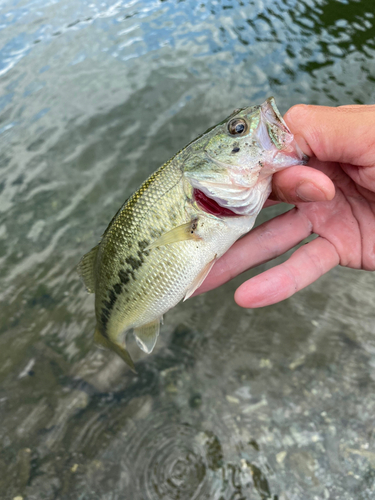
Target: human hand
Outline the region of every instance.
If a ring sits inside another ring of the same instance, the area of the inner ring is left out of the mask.
[[[317,238],[296,250],[287,261],[264,272],[242,284],[235,293],[235,299],[238,305],[252,308],[266,306],[287,298],[316,280],[338,264],[357,269],[375,270],[375,106],[343,106],[338,108],[298,105],[287,111],[285,119],[304,153],[310,156],[309,167],[296,166],[274,174],[272,199],[294,204],[295,208],[261,225],[236,242],[226,254],[217,261],[206,280],[196,293],[202,293],[223,284],[246,270],[283,254],[313,233],[318,234]]]

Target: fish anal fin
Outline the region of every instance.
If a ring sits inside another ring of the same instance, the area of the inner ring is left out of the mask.
[[[162,318],[158,318],[151,322],[136,328],[134,328],[134,334],[137,344],[145,353],[150,354],[153,350],[155,346],[160,330],[160,322]]]
[[[198,219],[196,218],[188,222],[181,225],[177,226],[163,234],[147,247],[144,249],[147,250],[161,246],[165,246],[170,244],[189,240],[193,240],[197,241],[202,239],[196,232],[197,227],[198,223]]]
[[[191,284],[186,291],[183,301],[187,300],[201,285],[202,284],[212,268],[216,260],[216,254],[214,258],[214,259],[205,265],[203,269],[200,272],[195,279]]]
[[[79,275],[82,279],[88,292],[94,293],[95,289],[95,280],[94,269],[97,253],[99,246],[99,244],[92,248],[89,252],[83,256],[77,267],[77,271]]]
[[[130,355],[125,346],[117,343],[115,343],[110,340],[101,333],[98,327],[96,327],[94,335],[94,341],[98,344],[108,349],[112,350],[121,357],[133,372],[136,373],[135,367]]]

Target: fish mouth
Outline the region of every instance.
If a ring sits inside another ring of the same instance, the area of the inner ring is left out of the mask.
[[[237,217],[241,216],[228,208],[220,206],[215,200],[209,197],[202,191],[198,189],[194,188],[193,195],[195,201],[200,208],[206,212],[217,217]]]
[[[260,121],[257,132],[258,140],[262,147],[266,150],[274,151],[274,157],[278,164],[276,167],[277,169],[299,164],[305,165],[309,159],[307,155],[303,153],[299,146],[296,142],[292,133],[279,111],[274,98],[270,96],[260,107]],[[275,126],[282,132],[289,136],[286,141],[284,137],[284,143],[282,147],[276,144],[272,139],[268,127],[271,126]]]

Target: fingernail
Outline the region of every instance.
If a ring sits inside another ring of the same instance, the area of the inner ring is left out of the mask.
[[[297,186],[296,191],[297,196],[303,201],[307,202],[320,201],[327,201],[327,197],[325,193],[315,185],[308,181],[306,181]]]
[[[301,150],[303,154],[307,156],[308,158],[314,155],[310,147],[307,142],[303,136],[297,133],[295,134],[294,135],[294,139],[297,144]]]

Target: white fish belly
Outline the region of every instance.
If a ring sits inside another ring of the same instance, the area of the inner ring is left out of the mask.
[[[223,255],[239,237],[250,230],[255,220],[255,216],[244,216],[240,217],[219,219],[208,217],[200,233],[202,240],[196,241],[192,240],[178,242],[154,249],[152,264],[145,269],[139,288],[145,291],[143,297],[138,301],[132,318],[128,317],[129,322],[124,329],[128,329],[141,326],[159,318],[183,299],[194,281],[202,271],[209,263]]]

